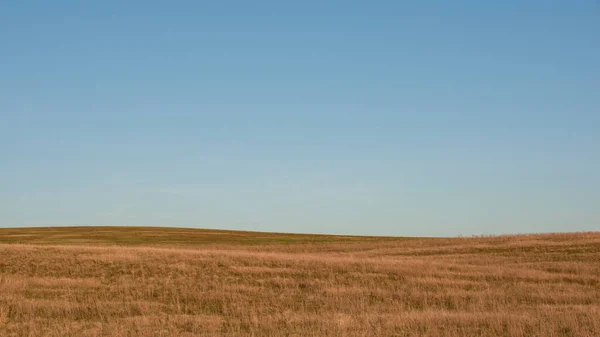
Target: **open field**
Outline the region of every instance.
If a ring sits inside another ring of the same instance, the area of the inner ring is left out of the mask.
[[[558,234],[446,239],[347,237],[157,228],[80,227],[76,228],[47,228],[0,229],[0,336],[404,336],[533,336],[600,337],[600,233]]]

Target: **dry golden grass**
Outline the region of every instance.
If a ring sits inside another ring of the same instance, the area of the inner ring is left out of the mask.
[[[47,229],[0,229],[0,336],[449,336],[600,336],[600,233],[533,235],[478,238],[427,239],[314,236],[151,228],[51,228]]]

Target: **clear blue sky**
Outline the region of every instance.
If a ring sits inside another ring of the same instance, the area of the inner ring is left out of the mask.
[[[447,235],[600,230],[600,6],[597,1],[212,1],[23,1],[0,3],[0,226],[91,225],[140,225],[185,226],[272,231],[387,235]]]

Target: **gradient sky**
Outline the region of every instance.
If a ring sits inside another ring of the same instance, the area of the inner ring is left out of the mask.
[[[388,235],[455,235],[600,230],[600,6],[597,1],[252,1],[23,1],[2,1],[0,11],[0,226],[93,225],[185,226],[270,231]]]

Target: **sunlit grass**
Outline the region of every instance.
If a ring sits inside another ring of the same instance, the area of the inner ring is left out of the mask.
[[[600,233],[590,233],[443,239],[345,237],[157,228],[80,227],[40,229],[0,229],[0,336],[450,336],[600,336]]]

